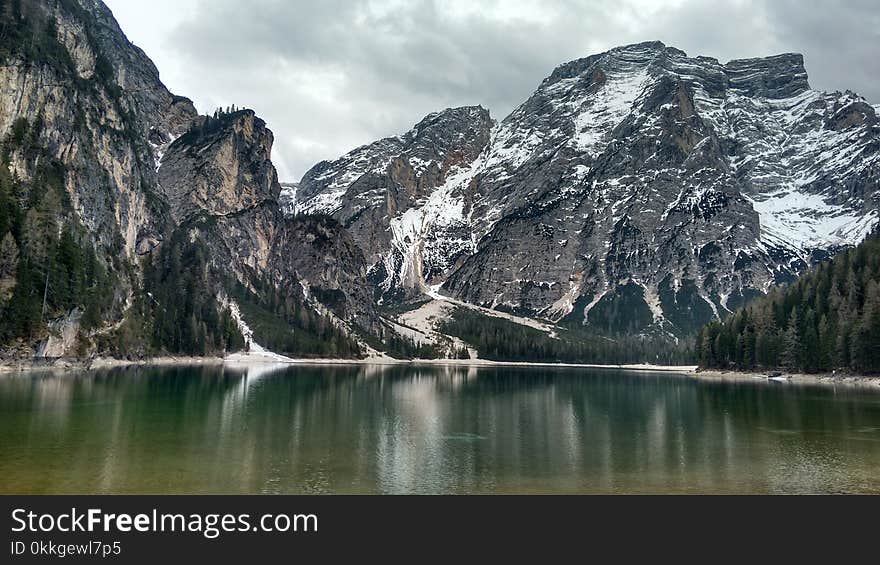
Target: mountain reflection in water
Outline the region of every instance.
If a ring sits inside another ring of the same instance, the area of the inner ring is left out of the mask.
[[[133,368],[83,373],[39,374],[0,377],[0,493],[492,493],[879,492],[880,480],[880,394],[851,388],[780,386],[761,382],[709,383],[684,376],[546,367],[446,367],[359,365],[277,366],[253,368],[211,367]]]

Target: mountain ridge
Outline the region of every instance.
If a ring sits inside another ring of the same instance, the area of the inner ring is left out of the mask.
[[[494,332],[513,327],[519,343],[539,334],[547,358],[601,355],[615,360],[663,341],[684,341],[707,320],[724,317],[743,303],[857,240],[877,222],[878,121],[875,109],[855,94],[811,91],[802,57],[791,54],[721,63],[654,42],[626,46],[559,65],[517,109],[498,122],[481,106],[454,107],[427,115],[406,132],[358,147],[339,159],[318,163],[297,183],[279,183],[271,158],[274,134],[252,110],[231,108],[200,117],[189,99],[168,92],[145,53],[131,44],[100,0],[41,0],[0,11],[30,43],[10,34],[0,46],[0,135],[4,165],[0,175],[0,339],[4,355],[141,357],[165,353],[218,354],[258,343],[288,356],[471,356],[481,354],[445,327],[496,345],[506,340],[484,336],[477,320],[488,315]]]
[[[801,54],[785,54],[720,63],[709,57],[689,58],[684,52],[656,41],[621,47],[557,66],[528,100],[492,128],[480,154],[448,175],[455,180],[440,193],[450,214],[439,214],[425,204],[401,211],[374,200],[372,230],[400,234],[372,269],[381,294],[406,298],[423,294],[425,286],[441,282],[450,296],[482,306],[559,320],[580,312],[587,325],[592,308],[629,311],[650,322],[640,327],[685,334],[776,284],[793,279],[811,263],[860,240],[877,221],[877,117],[873,107],[853,93],[823,93],[811,90]],[[334,195],[310,187],[311,173],[305,173],[297,194],[297,206],[335,216],[345,225],[352,217],[338,206],[321,204],[320,198],[345,200],[347,185],[337,186]],[[350,154],[335,163],[342,178],[360,179],[361,170],[346,161]],[[745,233],[725,233],[711,225],[720,214],[725,227]],[[669,281],[657,276],[670,269],[675,273]],[[804,220],[807,208],[818,210]],[[590,202],[607,202],[603,209]],[[835,160],[832,152],[845,148]]]

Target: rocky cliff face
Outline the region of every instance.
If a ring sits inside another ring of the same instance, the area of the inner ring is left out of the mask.
[[[0,134],[4,147],[4,164],[14,182],[6,189],[24,214],[32,210],[50,210],[57,235],[67,229],[82,249],[94,251],[111,280],[109,296],[104,296],[100,316],[107,325],[121,321],[131,303],[138,276],[137,257],[161,242],[164,221],[155,191],[157,152],[161,146],[184,131],[197,113],[189,100],[172,95],[159,80],[158,72],[146,56],[125,39],[106,7],[99,2],[45,1],[4,4],[0,12],[6,30],[0,50]],[[12,227],[26,267],[44,271],[49,262],[23,240],[36,236],[33,223],[17,222]],[[52,276],[47,276],[47,297],[55,298]],[[66,315],[57,309],[41,316]],[[52,229],[38,236],[52,238]],[[61,208],[56,210],[51,202],[61,202]]]
[[[312,311],[308,324],[323,316],[347,332],[381,333],[370,290],[358,280],[366,277],[366,264],[360,250],[334,221],[304,218],[285,220],[279,208],[280,185],[270,159],[273,137],[266,124],[249,110],[200,118],[190,100],[170,94],[151,61],[125,38],[107,7],[99,0],[41,0],[3,5],[0,10],[5,30],[0,50],[0,130],[5,168],[0,175],[0,204],[14,206],[14,217],[0,212],[0,240],[6,240],[0,273],[0,310],[6,319],[0,325],[0,345],[15,345],[18,354],[87,355],[109,342],[121,354],[158,347],[181,347],[182,337],[163,342],[150,336],[152,322],[174,328],[178,321],[167,318],[173,310],[187,330],[186,343],[199,353],[224,346],[223,327],[215,328],[232,284]],[[203,280],[202,296],[174,295],[174,286],[151,288],[174,276]],[[275,315],[266,296],[253,299],[267,305],[266,315]],[[178,301],[173,309],[161,300]],[[49,299],[41,306],[44,288]]]
[[[365,248],[381,291],[396,287],[423,289],[425,285],[443,283],[442,292],[466,302],[525,315],[592,325],[611,331],[642,332],[651,328],[682,335],[802,271],[813,261],[859,241],[877,223],[880,128],[875,110],[856,94],[811,91],[801,55],[787,55],[722,64],[712,58],[693,57],[657,42],[627,46],[562,65],[543,81],[531,98],[496,126],[475,109],[452,110],[429,117],[464,158],[454,163],[437,163],[436,182],[412,185],[396,174],[408,159],[404,135],[356,150],[335,163],[322,163],[306,174],[296,194],[296,208],[327,213],[353,228],[354,239]],[[448,114],[471,116],[472,127],[442,117]],[[387,198],[401,193],[418,195],[403,201]]]
[[[271,202],[277,202],[281,189],[270,159],[273,136],[263,120],[256,117],[252,111],[241,111],[221,118],[203,117],[185,134],[170,144],[162,158],[158,170],[159,190],[170,205],[170,214],[177,224],[197,216],[219,217],[237,213]]]
[[[235,281],[254,288],[256,281],[268,282],[299,300],[312,298],[343,319],[368,332],[379,332],[379,325],[369,290],[363,283],[366,277],[366,263],[362,253],[338,223],[329,219],[304,216],[286,219],[278,202],[282,189],[270,159],[273,134],[250,109],[214,117],[203,117],[194,122],[189,131],[169,145],[159,168],[160,191],[167,201],[174,224],[201,239],[209,250],[213,268],[229,275]]]
[[[469,214],[470,188],[460,180],[487,145],[493,123],[487,110],[480,107],[463,107],[429,115],[404,135],[379,141],[357,149],[336,161],[319,163],[307,173],[297,187],[295,209],[299,213],[331,214],[349,231],[364,251],[371,268],[370,275],[380,294],[411,296],[424,290],[424,283],[449,270],[459,258],[472,252],[474,243],[466,220]]]
[[[366,283],[368,266],[363,253],[349,233],[337,222],[329,218],[317,216],[301,216],[287,222],[280,218],[283,229],[280,244],[273,247],[273,276],[278,280],[297,280],[309,295],[341,319],[350,322],[370,335],[382,336],[385,332],[375,308],[371,290]]]

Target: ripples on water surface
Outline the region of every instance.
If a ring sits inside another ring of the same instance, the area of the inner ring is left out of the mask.
[[[245,371],[226,368],[143,368],[84,373],[0,376],[0,493],[26,493],[710,493],[880,492],[880,394],[852,388],[806,387],[762,382],[709,383],[682,376],[548,368],[461,368],[390,366],[302,366]]]

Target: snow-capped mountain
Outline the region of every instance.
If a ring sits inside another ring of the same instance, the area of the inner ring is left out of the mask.
[[[876,108],[852,92],[825,93],[810,89],[802,56],[793,54],[723,63],[653,42],[623,47],[560,65],[523,104],[497,125],[481,107],[457,108],[430,115],[406,134],[361,147],[333,162],[321,162],[303,177],[287,210],[331,215],[350,231],[371,265],[371,278],[383,299],[412,297],[442,283],[442,293],[467,303],[528,316],[588,323],[611,331],[641,331],[652,327],[683,334],[777,283],[794,277],[814,261],[862,239],[877,222],[880,131]]]

